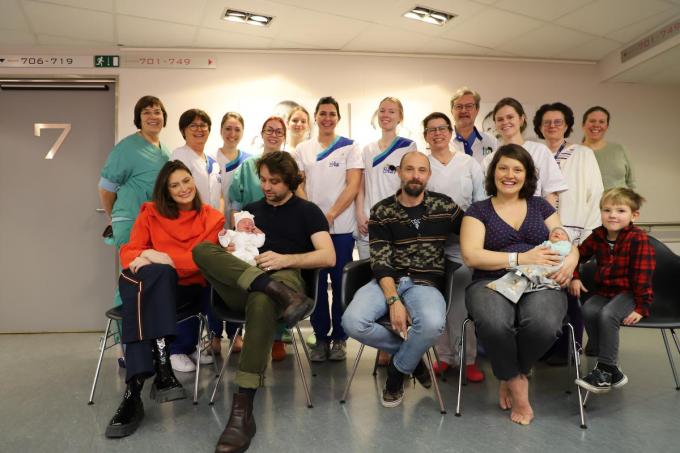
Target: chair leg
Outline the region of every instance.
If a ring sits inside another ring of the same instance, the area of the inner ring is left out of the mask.
[[[234,343],[236,337],[241,334],[242,330],[242,326],[239,326],[235,332],[234,337],[230,341],[229,347],[223,362],[223,364],[218,375],[209,403],[209,405],[213,405],[216,393],[223,378],[223,376],[233,349]]]
[[[207,345],[203,347],[201,351],[207,349],[213,360],[212,363],[216,378],[219,371],[217,367],[217,363],[216,356],[212,348],[212,341],[214,337],[214,333],[210,329],[208,320],[206,315],[201,314],[205,328],[206,335],[203,336],[201,343]],[[202,335],[202,333],[198,336]]]
[[[380,351],[376,349],[376,354],[372,375],[374,377],[378,376],[377,375],[377,373],[379,358]]]
[[[442,363],[437,350],[436,346],[432,346],[432,350],[434,354],[435,359],[438,364]],[[445,375],[445,371],[440,367],[440,374],[439,376],[442,381],[443,382],[447,382],[447,379]]]
[[[674,362],[668,342],[667,336],[665,330],[666,329],[661,329],[661,332],[664,344],[668,357],[671,368],[676,386],[676,390],[680,390],[680,384],[678,380],[678,377]],[[673,337],[677,348],[678,344],[678,340],[673,331]]]
[[[578,350],[576,346],[574,327],[570,323],[566,323],[569,329],[569,338],[570,342],[569,346],[570,354],[573,354],[573,360],[575,369],[576,379],[580,379],[580,359]],[[580,420],[580,425],[581,429],[588,429],[585,421],[585,414],[584,410],[586,402],[583,398],[581,388],[577,385],[577,390],[579,402]]]
[[[304,370],[302,364],[302,362],[298,348],[297,341],[295,334],[293,333],[291,336],[293,342],[292,343],[294,353],[304,388],[308,408],[312,408],[313,406]],[[298,329],[298,333],[300,333],[300,341],[303,342],[305,341]]]
[[[466,360],[466,345],[465,341],[467,324],[471,321],[468,317],[462,323],[460,344],[459,353],[459,379],[458,384],[457,403],[455,416],[461,417],[460,406],[461,408],[461,399],[463,380],[465,379],[464,368],[464,364]]]
[[[199,321],[198,340],[196,348],[197,353],[196,368],[195,378],[194,383],[193,402],[194,406],[198,404],[197,397],[198,399],[198,384],[200,372],[200,363],[201,345],[203,329],[203,317],[200,315],[196,315]]]
[[[360,347],[354,362],[352,370],[345,387],[340,403],[343,404],[345,403],[350,387],[356,372],[365,346],[364,344],[360,344]]]
[[[430,374],[436,396],[437,397],[440,409],[440,413],[442,415],[447,413],[442,399],[437,378],[434,374],[432,367],[432,362],[430,352],[431,351],[427,350],[426,355],[428,370]]]
[[[674,340],[678,354],[680,354],[680,343],[676,334],[675,329],[670,329],[671,334]]]
[[[108,318],[105,330],[104,335],[100,340],[100,351],[96,369],[93,381],[89,398],[88,405],[94,404],[93,398],[96,387],[98,380],[99,375],[104,352],[106,349],[106,345],[112,320]]]
[[[315,369],[312,365],[307,345],[306,346],[306,341],[304,341],[303,336],[298,324],[295,327],[297,332],[299,336],[303,341],[301,341],[303,350],[305,354],[306,359],[309,366],[312,377],[316,377],[316,374]],[[293,331],[292,333],[291,331],[292,336],[294,335]]]

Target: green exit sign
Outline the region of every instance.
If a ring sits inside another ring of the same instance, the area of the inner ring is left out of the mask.
[[[101,55],[95,55],[94,58],[94,68],[108,68],[119,67],[119,56]]]

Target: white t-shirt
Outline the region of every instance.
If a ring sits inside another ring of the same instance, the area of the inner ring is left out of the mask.
[[[498,147],[498,142],[496,138],[484,132],[480,132],[475,126],[470,138],[470,139],[474,138],[471,148],[472,148],[472,157],[480,164],[486,156],[494,152]],[[466,154],[465,146],[463,137],[459,135],[455,129],[450,144],[451,149]]]
[[[427,186],[428,190],[441,193],[451,197],[458,206],[465,211],[472,203],[488,198],[484,189],[484,180],[481,168],[476,160],[463,152],[456,152],[447,164],[443,164],[432,155],[428,156],[430,162],[432,173]],[[457,262],[462,262],[458,235],[452,234],[445,244],[445,256]]]
[[[325,214],[331,209],[346,186],[347,170],[354,169],[363,169],[364,165],[358,145],[352,140],[339,135],[330,146],[324,149],[320,143],[315,139],[304,141],[297,146],[294,155],[300,169],[305,175],[305,190],[309,200],[317,205]],[[353,203],[336,218],[330,228],[330,234],[342,234],[353,233],[356,227],[356,220],[354,212],[354,201]]]
[[[558,193],[568,190],[568,187],[560,169],[555,160],[550,150],[543,144],[526,140],[522,146],[531,156],[538,173],[538,183],[534,195],[544,197],[552,193]],[[492,158],[493,159],[495,152],[483,158],[482,169],[485,175]]]
[[[221,186],[224,202],[224,211],[226,228],[229,228],[230,222],[230,205],[228,192],[236,170],[247,158],[251,157],[251,155],[240,150],[238,150],[238,155],[234,160],[230,161],[228,159],[219,149],[216,154],[217,160],[219,167],[219,173],[221,182]]]
[[[198,156],[196,152],[186,145],[173,150],[171,160],[180,160],[190,169],[202,202],[208,204],[214,208],[220,209],[221,190],[220,173],[219,165],[216,160],[206,154],[202,157]]]
[[[364,146],[362,152],[362,157],[364,164],[364,187],[365,191],[364,210],[368,218],[371,209],[377,203],[387,197],[395,194],[400,187],[401,182],[397,172],[402,156],[406,153],[417,149],[416,143],[409,139],[397,136],[385,150],[381,150],[377,141]]]

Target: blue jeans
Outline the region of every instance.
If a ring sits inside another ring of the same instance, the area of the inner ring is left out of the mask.
[[[362,343],[392,354],[394,366],[403,374],[411,374],[418,364],[425,352],[433,345],[444,330],[446,313],[446,303],[440,291],[434,287],[414,284],[410,277],[402,277],[398,284],[397,291],[413,321],[405,341],[375,321],[389,313],[383,292],[377,281],[373,280],[358,290],[341,319],[346,334]]]
[[[343,268],[347,263],[352,261],[352,256],[354,245],[354,239],[351,233],[345,234],[332,234],[331,237],[336,255],[336,263],[334,267],[321,270],[319,274],[319,286],[316,307],[310,318],[317,342],[325,342],[341,340],[346,340],[347,336],[342,327],[341,322],[343,305],[341,298],[341,285]],[[328,285],[327,281],[329,274],[331,279],[332,295],[331,310],[329,314],[328,293]]]

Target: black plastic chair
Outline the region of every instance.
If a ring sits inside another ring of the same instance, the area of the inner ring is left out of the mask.
[[[228,350],[221,369],[218,376],[208,405],[213,405],[216,394],[223,377],[227,364],[232,353],[235,338],[242,333],[243,327],[246,321],[244,313],[230,310],[213,289],[210,303],[215,317],[223,322],[230,322],[238,325],[237,329],[229,344]],[[311,315],[316,305],[318,288],[319,274],[319,269],[302,269],[301,273],[306,286],[305,291],[307,295],[314,299],[314,304],[310,310],[306,313],[302,319],[305,319]],[[307,407],[312,408],[313,406],[308,385],[299,352],[295,332],[291,334],[293,349],[303,385],[307,402]],[[302,347],[311,371],[311,362],[304,338],[298,324],[295,324],[295,330],[302,344]]]
[[[100,339],[100,351],[88,403],[90,405],[94,404],[94,396],[103,358],[104,352],[118,344],[122,345],[117,337],[119,335],[111,330],[111,325],[112,321],[121,322],[123,318],[122,313],[122,306],[118,306],[107,310],[105,314],[107,321],[104,334]],[[197,301],[178,306],[176,318],[178,324],[193,318],[199,319],[199,338],[197,346],[197,351],[199,351],[199,357],[203,349],[202,344],[210,344],[212,335],[208,328],[207,318],[200,312],[200,305]],[[197,404],[198,388],[198,383],[200,372],[200,360],[197,359],[194,383],[193,404]],[[211,348],[210,352],[213,357],[213,365],[217,373],[215,357]],[[112,342],[109,345],[109,338],[113,338]],[[203,335],[204,326],[207,333]]]
[[[680,384],[671,350],[667,336],[667,331],[670,331],[677,350],[680,355],[680,344],[675,329],[680,328],[680,292],[675,285],[680,279],[680,256],[677,255],[664,244],[654,237],[649,236],[650,243],[654,248],[656,255],[656,266],[653,277],[653,287],[654,297],[650,312],[650,316],[633,325],[624,327],[636,328],[659,329],[661,334],[673,376],[676,390],[680,390]],[[591,260],[581,266],[581,278],[584,285],[591,294],[596,287],[594,278],[597,267],[595,260]]]
[[[370,259],[364,259],[348,263],[344,266],[341,285],[342,291],[342,300],[345,310],[349,304],[357,291],[373,279],[373,273],[370,266]],[[446,265],[446,274],[445,293],[444,298],[446,302],[446,310],[447,316],[451,302],[453,278],[453,273],[458,266],[454,263],[447,260]],[[432,362],[429,349],[425,354],[427,361],[427,365],[433,384],[439,405],[441,414],[446,414],[446,410],[441,395],[437,379],[432,370]],[[357,369],[365,346],[361,344],[354,362],[353,367],[341,399],[340,403],[345,404],[349,390]],[[376,357],[373,370],[373,377],[377,375],[378,351],[376,351]],[[380,323],[389,323],[389,314],[377,321]],[[437,360],[440,361],[434,344],[431,348]]]

